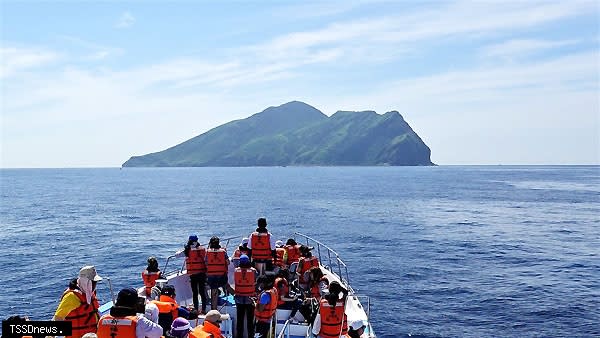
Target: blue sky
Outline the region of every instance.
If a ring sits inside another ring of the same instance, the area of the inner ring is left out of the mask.
[[[219,125],[292,100],[301,100],[330,115],[339,110],[399,111],[432,150],[432,160],[439,164],[600,164],[600,6],[597,1],[433,2],[386,1],[327,1],[291,2],[270,1],[202,2],[23,2],[1,1],[0,77],[2,130],[1,167],[90,167],[119,166],[131,156],[163,150]]]

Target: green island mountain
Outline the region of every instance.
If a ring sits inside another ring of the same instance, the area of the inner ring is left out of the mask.
[[[396,110],[380,115],[373,111],[353,112],[349,111],[339,111],[329,117],[317,109],[303,102],[293,101],[277,107],[270,107],[245,119],[231,121],[165,150],[141,156],[133,156],[123,164],[123,167],[170,167],[243,166],[374,166],[378,165],[401,166],[427,166],[434,165],[430,159],[431,151]]]

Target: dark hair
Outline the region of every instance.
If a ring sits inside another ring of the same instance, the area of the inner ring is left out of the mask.
[[[293,238],[289,238],[286,243],[286,245],[297,245],[297,243]]]
[[[188,242],[184,247],[184,253],[186,257],[189,257],[189,252],[191,249],[191,245],[196,241],[191,240],[188,240]],[[195,247],[199,247],[200,245],[200,244],[196,242],[197,243]]]
[[[260,218],[258,218],[257,223],[258,228],[265,228],[267,227],[267,223],[266,218],[262,217]]]
[[[174,297],[176,293],[175,292],[175,287],[172,285],[166,284],[168,285],[164,285],[161,290],[161,295],[165,295],[167,296]]]
[[[156,272],[160,271],[158,262],[156,258],[152,256],[150,256],[147,261],[148,264],[147,269],[148,272]]]
[[[220,243],[219,245],[220,241],[219,237],[215,236],[212,236],[209,242],[209,247],[215,249],[221,248]]]

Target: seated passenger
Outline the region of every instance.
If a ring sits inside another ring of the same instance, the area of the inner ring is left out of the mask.
[[[239,267],[239,259],[241,255],[247,255],[248,257],[250,249],[249,250],[248,245],[249,239],[245,237],[246,238],[243,238],[240,244],[236,250],[235,250],[232,258],[232,262],[235,268]]]
[[[158,301],[154,300],[150,302],[154,304],[159,308],[158,323],[163,327],[163,334],[166,335],[175,318],[181,317],[189,319],[195,319],[198,317],[197,310],[191,311],[181,306],[179,306],[175,299],[176,298],[175,289],[172,285],[166,285],[162,288],[160,297]]]
[[[306,298],[311,297],[320,300],[329,285],[329,281],[324,275],[322,271],[319,267],[313,267],[308,270],[307,289],[305,290],[306,294]]]
[[[143,297],[139,298],[136,290],[132,288],[127,288],[121,290],[118,294],[115,305],[111,307],[110,313],[103,316],[99,319],[97,334],[98,338],[142,338],[146,337],[151,338],[160,338],[163,331],[162,327],[143,316],[138,314],[145,310],[137,307],[143,307],[145,299]]]
[[[308,270],[312,267],[319,267],[319,262],[317,257],[313,256],[310,250],[313,249],[306,246],[301,246],[301,252],[302,256],[299,261],[298,266],[297,273],[298,277],[299,285],[304,291],[308,290],[307,285],[308,281],[307,280],[308,276],[307,274]]]

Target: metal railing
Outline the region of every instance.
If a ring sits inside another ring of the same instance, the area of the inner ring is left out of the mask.
[[[294,235],[301,237],[306,241],[306,246],[317,248],[317,255],[320,263],[331,272],[337,276],[348,290],[350,294],[353,294],[354,292],[350,286],[349,276],[347,266],[342,260],[339,256],[337,252],[328,246],[313,238],[304,234],[295,231]],[[322,247],[326,252],[322,254],[321,251]],[[337,273],[333,270],[337,267]],[[324,264],[328,262],[328,265]],[[324,260],[326,257],[327,261]]]
[[[277,338],[289,338],[290,334],[289,331],[291,320],[292,319],[288,319],[284,324]]]

